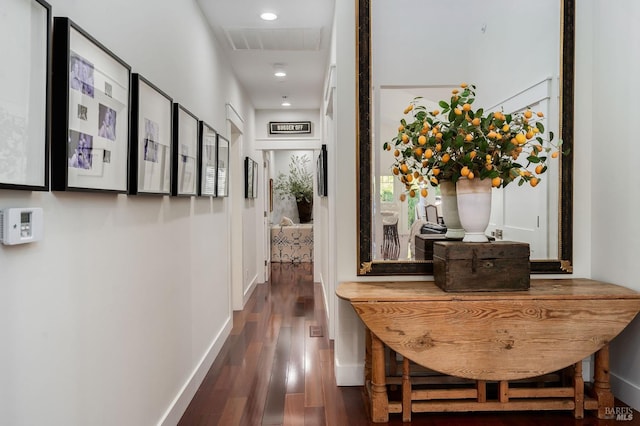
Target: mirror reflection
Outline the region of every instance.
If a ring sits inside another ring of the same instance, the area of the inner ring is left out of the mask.
[[[423,260],[425,255],[419,239],[440,239],[446,228],[443,218],[439,187],[429,187],[429,196],[409,198],[403,202],[398,199],[404,187],[392,173],[393,154],[382,150],[383,144],[397,135],[399,122],[407,105],[416,97],[423,97],[421,102],[429,110],[438,109],[438,101],[450,99],[452,90],[464,82],[477,85],[475,108],[510,113],[530,108],[545,115],[545,130],[559,137],[561,78],[561,5],[558,0],[541,0],[530,8],[509,0],[458,0],[453,2],[441,0],[371,0],[371,133],[372,137],[371,260]],[[549,168],[537,188],[519,187],[515,184],[493,190],[491,219],[487,234],[497,239],[528,242],[531,248],[531,259],[558,259],[560,245],[559,230],[561,162],[548,162]]]

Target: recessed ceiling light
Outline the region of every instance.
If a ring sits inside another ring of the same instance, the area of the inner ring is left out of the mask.
[[[274,71],[274,75],[277,77],[284,77],[287,75],[285,69],[285,64],[281,63],[274,63],[273,66]]]
[[[291,106],[291,103],[287,100],[287,96],[283,96],[282,98],[283,100],[281,104],[281,106],[287,107]]]
[[[272,21],[277,19],[277,15],[275,13],[269,12],[265,12],[260,15],[261,19],[265,20],[266,21]]]

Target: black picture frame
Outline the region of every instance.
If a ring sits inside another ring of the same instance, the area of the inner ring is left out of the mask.
[[[253,187],[254,181],[254,171],[255,169],[253,165],[254,161],[249,157],[245,157],[244,166],[244,180],[245,184],[244,189],[244,197],[247,199],[251,199],[255,197],[253,195],[254,191]]]
[[[51,29],[52,25],[51,6],[43,0],[7,0],[8,4],[2,6],[8,15],[2,21],[8,23],[0,28],[0,49],[3,53],[0,65],[0,73],[3,77],[0,83],[0,189],[43,191],[49,191],[49,155],[51,99],[51,52],[52,44]]]
[[[253,173],[252,194],[252,198],[257,198],[258,196],[258,183],[259,163],[255,161],[251,160],[253,161]]]
[[[172,196],[198,196],[199,144],[200,121],[196,116],[183,106],[178,103],[174,103],[173,114],[173,145],[172,168],[173,172],[172,181]]]
[[[173,130],[173,99],[168,95],[140,74],[133,72],[131,88],[131,120],[130,167],[129,194],[134,195],[146,194],[153,195],[170,195],[172,186]]]
[[[62,191],[92,191],[126,193],[128,189],[131,90],[131,67],[67,17],[55,17],[53,35],[52,88],[51,169],[52,189]]]
[[[328,158],[327,149],[325,144],[322,145],[316,162],[317,190],[319,197],[324,197],[328,196]]]
[[[217,165],[217,197],[229,197],[229,192],[230,160],[229,162],[230,154],[230,144],[228,139],[218,133],[216,137]]]
[[[198,195],[203,196],[216,197],[218,194],[217,190],[218,174],[218,164],[217,133],[215,129],[203,121],[200,121],[199,132],[199,154]]]

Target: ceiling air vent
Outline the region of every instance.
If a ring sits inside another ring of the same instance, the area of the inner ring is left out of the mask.
[[[245,28],[237,29],[225,28],[225,34],[233,50],[277,50],[300,51],[316,51],[320,49],[322,28],[315,28],[249,29]]]

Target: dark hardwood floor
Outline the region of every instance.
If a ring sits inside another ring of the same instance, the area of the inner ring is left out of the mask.
[[[272,265],[271,282],[257,287],[243,311],[234,313],[232,332],[179,423],[184,426],[199,425],[246,426],[269,425],[315,426],[370,425],[362,397],[362,387],[337,387],[334,378],[333,347],[326,334],[326,322],[320,285],[313,283],[313,265],[308,263],[294,264],[277,264]],[[412,423],[402,423],[401,414],[391,414],[389,425],[469,426],[474,425],[506,426],[571,425],[640,425],[640,413],[634,411],[632,421],[599,420],[588,411],[584,420],[575,420],[571,412],[465,413],[412,414]]]

